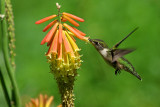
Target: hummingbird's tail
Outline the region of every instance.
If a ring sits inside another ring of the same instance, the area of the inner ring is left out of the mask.
[[[121,57],[123,61],[123,60],[126,61],[130,67],[124,66],[124,68],[123,69],[126,71],[137,77],[140,80],[142,81],[142,79],[139,74],[135,70],[132,64],[126,59],[122,57]],[[130,67],[132,67],[130,68]]]

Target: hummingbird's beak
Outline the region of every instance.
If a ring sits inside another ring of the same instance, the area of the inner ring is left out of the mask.
[[[87,39],[91,42],[93,41],[89,38]]]
[[[93,44],[94,43],[92,39],[88,38],[90,39],[88,39],[91,44]]]

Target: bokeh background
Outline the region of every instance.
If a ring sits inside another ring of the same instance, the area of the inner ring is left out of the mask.
[[[40,42],[46,34],[41,30],[49,23],[47,22],[40,25],[35,25],[35,22],[40,19],[53,14],[57,14],[55,3],[58,2],[62,5],[61,11],[63,11],[74,14],[85,19],[85,22],[81,23],[79,29],[86,33],[86,34],[92,38],[98,38],[104,40],[110,47],[112,46],[124,37],[135,28],[138,27],[140,28],[124,42],[120,47],[123,48],[132,47],[138,49],[134,52],[124,57],[131,61],[137,71],[143,79],[142,82],[128,73],[123,71],[120,75],[116,76],[114,74],[114,69],[105,63],[105,62],[96,50],[89,44],[85,44],[85,42],[78,40],[77,41],[78,46],[82,49],[80,52],[83,56],[82,58],[83,62],[80,70],[78,70],[79,74],[75,83],[75,90],[74,90],[76,98],[75,103],[75,107],[160,107],[160,48],[159,50],[160,42],[160,0],[62,0],[12,0],[15,24],[16,42],[16,77],[18,84],[23,103],[27,103],[31,97],[36,98],[40,93],[54,96],[54,105],[60,105],[60,95],[58,91],[57,85],[51,73],[49,73],[49,65],[45,56],[45,52],[47,52],[47,47],[43,45],[41,47]],[[0,88],[0,107],[6,107],[7,105],[4,99],[4,96],[2,92],[2,88]]]

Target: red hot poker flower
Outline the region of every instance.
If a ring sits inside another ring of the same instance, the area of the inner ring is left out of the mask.
[[[81,57],[78,52],[80,51],[76,43],[75,37],[79,39],[84,41],[89,42],[88,37],[85,37],[86,34],[73,27],[74,26],[78,27],[79,25],[80,24],[76,21],[83,22],[84,22],[84,19],[81,18],[66,12],[60,13],[60,8],[61,6],[57,3],[56,3],[58,11],[58,14],[56,15],[52,15],[48,17],[42,19],[36,22],[36,24],[39,24],[47,21],[53,18],[57,18],[56,19],[51,21],[43,30],[43,32],[45,32],[50,29],[50,30],[41,42],[41,46],[42,45],[46,43],[49,48],[47,53],[46,54],[49,64],[50,62],[50,67],[51,73],[53,73],[55,78],[57,81],[61,95],[62,105],[66,107],[69,107],[74,106],[73,100],[74,101],[73,87],[75,79],[75,77],[77,74],[77,69],[79,69],[81,65],[81,61],[82,62],[80,58]],[[67,22],[70,22],[73,26],[68,25]],[[68,84],[66,85],[64,87],[64,84]]]
[[[69,22],[75,26],[79,26],[79,25],[75,20],[82,22],[84,22],[84,19],[81,18],[76,16],[69,13],[63,12],[64,13],[60,13],[57,15],[52,15],[48,17],[42,19],[36,22],[36,24],[39,24],[47,21],[53,18],[58,17],[47,25],[43,30],[43,32],[46,32],[49,28],[50,30],[41,42],[41,45],[47,43],[47,46],[49,46],[48,52],[46,54],[47,57],[52,64],[53,65],[52,69],[54,69],[54,73],[57,70],[61,70],[61,75],[66,75],[66,70],[72,71],[73,69],[77,69],[80,67],[81,63],[80,56],[78,52],[80,50],[76,44],[75,41],[74,37],[75,37],[84,41],[88,42],[88,37],[85,37],[86,34],[75,28],[65,23],[62,23],[67,21]]]

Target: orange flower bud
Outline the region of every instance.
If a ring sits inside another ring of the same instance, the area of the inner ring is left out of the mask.
[[[53,15],[49,16],[40,20],[35,22],[35,24],[40,24],[49,20],[53,18],[57,17],[57,15]]]
[[[46,31],[57,22],[57,20],[55,20],[53,21],[46,26],[43,30],[44,33]]]
[[[61,16],[64,17],[66,19],[75,26],[77,26],[78,28],[79,24],[69,17],[65,15]]]
[[[58,31],[57,31],[54,38],[51,43],[48,51],[46,55],[48,55],[52,53],[50,52],[57,53],[57,49],[58,41]]]
[[[83,36],[87,35],[86,34],[79,30],[73,27],[72,28],[74,29],[80,34]]]
[[[46,40],[46,35],[41,42],[41,45],[45,44]]]
[[[48,33],[46,36],[46,42],[49,42],[56,30],[57,30],[58,22],[57,22]]]
[[[57,31],[53,41],[54,45],[53,43],[53,48],[52,53],[57,53],[58,43],[58,33],[59,33],[57,29]]]
[[[67,16],[78,21],[83,22],[84,22],[84,19],[81,18],[71,14],[64,12],[62,14]]]
[[[59,23],[59,42],[61,45],[62,41],[62,28],[63,28],[61,23],[60,25]]]
[[[53,40],[52,38],[47,44],[47,46],[50,46]]]
[[[69,41],[68,43],[64,30],[62,33],[62,37],[64,42],[65,52],[67,53],[71,52],[71,50],[69,46]]]
[[[70,26],[68,24],[64,23],[63,26],[67,28],[69,30],[78,38],[82,40],[85,40],[87,38],[85,37],[80,34]]]
[[[59,44],[58,51],[58,60],[62,60],[62,44],[63,43]]]

